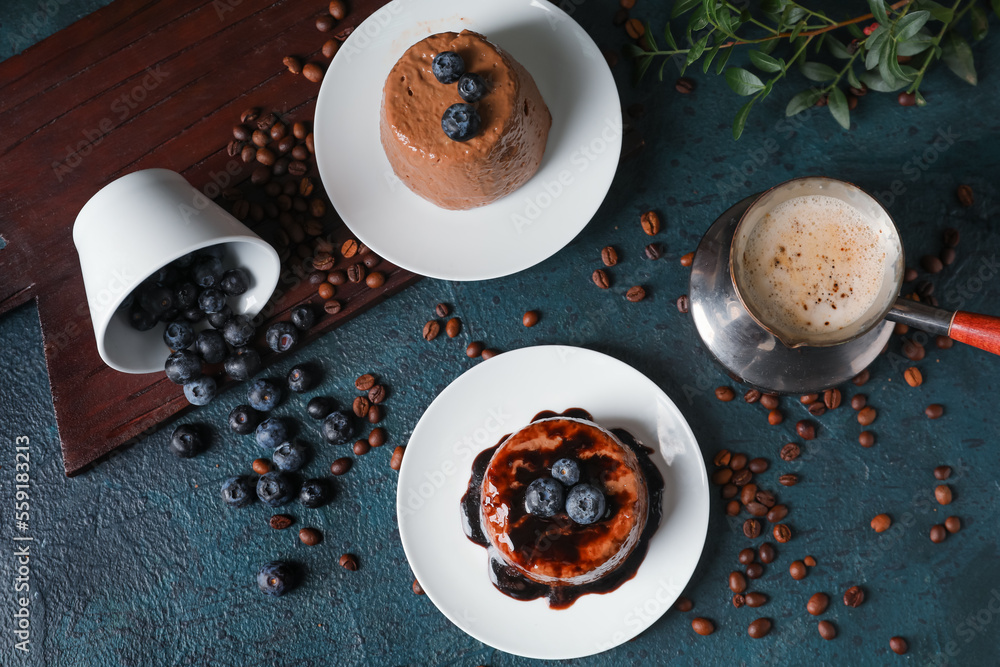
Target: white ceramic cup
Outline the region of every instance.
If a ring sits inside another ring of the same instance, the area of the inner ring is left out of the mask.
[[[118,307],[141,282],[171,262],[193,251],[220,244],[227,246],[223,261],[224,269],[243,267],[251,275],[251,285],[233,308],[237,314],[256,315],[271,297],[279,277],[280,262],[276,251],[239,221],[192,186],[178,173],[165,169],[146,169],[123,176],[104,187],[87,202],[78,215],[73,228],[73,238],[78,252],[98,349],[103,360],[113,369],[134,374],[162,371],[169,351],[162,338],[163,323],[147,331],[136,331]]]

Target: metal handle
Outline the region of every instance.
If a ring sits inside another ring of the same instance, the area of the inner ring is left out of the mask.
[[[908,325],[931,334],[948,336],[955,313],[951,311],[940,309],[905,298],[899,297],[885,318],[891,321]]]
[[[995,354],[1000,354],[1000,317],[979,314],[962,311],[949,311],[933,307],[900,297],[887,315],[887,319],[908,325],[931,334],[948,336],[955,340]]]

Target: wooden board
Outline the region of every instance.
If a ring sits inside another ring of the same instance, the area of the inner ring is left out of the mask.
[[[324,3],[262,0],[118,0],[0,65],[0,142],[0,155],[6,168],[0,186],[0,233],[7,245],[0,252],[0,313],[36,299],[66,474],[75,475],[115,448],[134,441],[166,419],[190,408],[179,387],[160,374],[126,375],[106,367],[98,355],[71,229],[76,215],[88,199],[110,180],[139,169],[161,167],[177,170],[200,190],[214,182],[224,187],[247,181],[252,169],[227,155],[225,147],[242,110],[253,105],[277,111],[294,120],[311,121],[319,85],[288,72],[281,61],[288,54],[326,65],[319,48],[332,35],[342,39],[382,1],[352,0],[349,16],[324,35],[315,28],[315,17],[326,9]],[[342,287],[337,296],[345,308],[335,316],[325,315],[305,339],[305,343],[416,281],[419,277],[383,262],[378,268],[388,275],[384,287],[374,290],[355,285]],[[316,299],[314,287],[303,281],[279,294],[269,321],[285,319],[292,305]],[[327,222],[337,247],[350,234],[330,210]],[[265,366],[277,355],[262,355]],[[310,175],[318,181],[314,163]]]

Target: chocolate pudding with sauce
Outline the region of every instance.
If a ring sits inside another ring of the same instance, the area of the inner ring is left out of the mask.
[[[411,46],[393,67],[385,82],[380,118],[381,143],[395,174],[416,194],[444,209],[463,210],[486,205],[514,191],[528,181],[537,171],[543,155],[551,122],[551,115],[530,74],[509,55],[477,33],[465,30],[460,33],[448,32],[433,35]],[[480,75],[487,83],[489,92],[474,104],[481,119],[481,130],[468,141],[454,141],[442,131],[441,118],[450,105],[463,102],[455,84],[440,84],[431,70],[435,55],[448,51],[457,52],[465,62],[466,71]]]
[[[490,557],[489,578],[500,591],[517,599],[547,597],[551,608],[567,608],[582,594],[610,592],[634,576],[647,551],[648,541],[660,523],[663,479],[649,457],[650,452],[623,429],[607,430],[595,424],[589,412],[572,408],[563,413],[541,412],[528,426],[502,440],[500,444],[481,453],[475,460],[467,492],[462,501],[463,527],[470,540],[487,548]],[[580,481],[601,488],[607,506],[598,520],[584,525],[573,521],[564,510],[549,517],[536,516],[526,509],[526,489],[533,481],[551,474],[552,465],[565,458],[579,463]]]

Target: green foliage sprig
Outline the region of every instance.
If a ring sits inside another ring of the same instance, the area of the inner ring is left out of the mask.
[[[668,48],[661,49],[648,22],[637,42],[626,45],[628,55],[634,57],[636,82],[640,81],[657,59],[662,59],[658,79],[663,80],[665,66],[673,59],[682,60],[681,73],[698,63],[706,74],[712,67],[738,95],[751,98],[739,109],[733,123],[733,139],[739,139],[755,102],[767,97],[793,66],[815,85],[794,95],[786,105],[786,116],[793,116],[824,100],[834,119],[847,130],[850,126],[850,103],[842,87],[883,92],[905,91],[900,102],[922,106],[927,103],[919,88],[931,63],[940,60],[964,82],[978,84],[970,43],[956,29],[966,16],[972,42],[983,40],[988,32],[988,5],[1000,17],[1000,0],[956,0],[948,7],[932,0],[902,0],[890,5],[884,0],[868,0],[869,14],[840,21],[791,0],[762,0],[754,13],[727,0],[675,0],[670,19],[676,21],[687,15],[683,49],[668,21],[662,36]],[[751,64],[760,74],[741,67],[727,67],[728,59],[743,46]],[[826,50],[836,66],[810,59]],[[779,46],[784,46],[782,57],[777,55]]]

